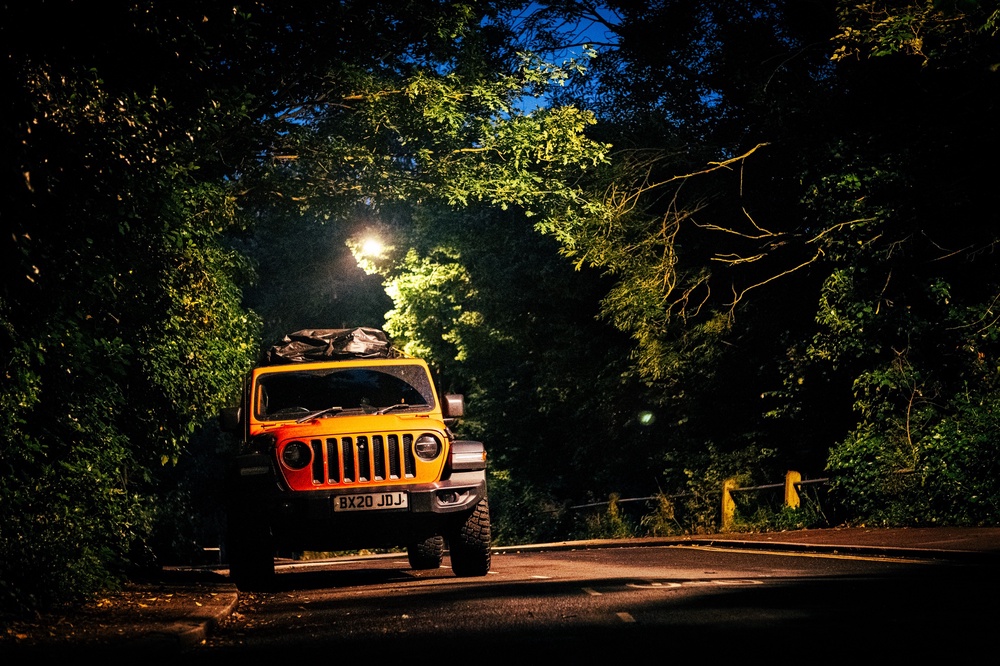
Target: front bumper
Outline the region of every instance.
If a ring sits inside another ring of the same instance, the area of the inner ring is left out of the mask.
[[[437,535],[445,536],[454,531],[487,495],[486,470],[454,472],[446,479],[426,484],[372,485],[308,491],[290,491],[279,486],[264,457],[248,456],[242,462],[233,478],[238,487],[231,497],[234,503],[231,509],[267,523],[276,547],[281,550],[302,551],[332,551],[400,547]],[[371,495],[376,501],[368,503],[377,506],[379,497],[400,492],[407,494],[407,506],[403,508],[373,509],[353,511],[335,511],[334,506],[340,499]]]

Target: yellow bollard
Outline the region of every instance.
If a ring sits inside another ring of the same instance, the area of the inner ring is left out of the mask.
[[[800,507],[800,498],[798,493],[797,486],[801,481],[801,474],[795,471],[787,471],[784,486],[784,503],[786,507],[796,509]]]
[[[735,478],[731,478],[724,481],[722,496],[722,523],[721,530],[726,533],[732,525],[735,517],[735,503],[732,497],[731,491],[738,487]]]

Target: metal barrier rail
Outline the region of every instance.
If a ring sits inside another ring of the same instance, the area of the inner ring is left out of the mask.
[[[634,502],[640,502],[655,501],[659,500],[661,496],[648,496],[650,497],[627,498],[619,498],[614,501],[619,504]],[[611,505],[610,501],[599,502],[577,505],[567,507],[572,510],[591,508]],[[666,496],[671,499],[675,499],[690,496],[690,493],[678,494],[670,495]]]
[[[800,473],[796,471],[787,471],[784,483],[769,484],[749,487],[739,487],[734,479],[728,479],[723,483],[722,496],[722,531],[727,531],[734,525],[736,506],[732,493],[779,488],[784,488],[784,506],[788,508],[798,508],[801,504],[799,489],[803,486],[811,484],[824,483],[829,482],[827,478],[803,480]]]
[[[736,505],[732,494],[737,493],[782,488],[784,492],[784,506],[790,508],[798,508],[801,504],[799,489],[804,486],[815,484],[824,484],[828,482],[828,478],[809,479],[803,480],[800,473],[796,471],[787,471],[784,482],[754,486],[744,487],[738,486],[736,480],[732,478],[725,481],[722,488],[722,531],[728,531],[732,526],[735,520]],[[646,502],[658,500],[661,496],[648,496],[650,497],[620,498],[614,501],[619,504],[635,502]],[[604,501],[570,506],[569,510],[578,510],[611,505],[611,501]],[[690,492],[667,496],[672,499],[690,496]]]

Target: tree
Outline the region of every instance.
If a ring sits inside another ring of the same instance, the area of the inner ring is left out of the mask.
[[[812,327],[810,308],[822,278],[813,267],[821,254],[809,241],[823,229],[804,224],[797,174],[820,137],[814,133],[817,109],[825,108],[832,93],[828,56],[817,45],[834,15],[802,9],[799,3],[755,3],[738,1],[712,4],[675,2],[639,7],[626,3],[544,3],[552,13],[599,17],[603,31],[614,36],[593,61],[594,76],[559,98],[596,110],[598,121],[593,136],[616,146],[606,166],[592,172],[587,188],[599,203],[547,219],[541,229],[559,240],[564,252],[580,263],[604,270],[615,279],[602,304],[601,317],[633,338],[636,374],[650,385],[647,394],[665,428],[661,436],[670,443],[662,485],[679,493],[698,479],[714,478],[707,467],[728,467],[733,475],[750,460],[760,475],[790,464],[822,467],[825,451],[843,417],[828,418],[819,437],[813,424],[769,420],[774,405],[767,398],[781,382],[781,371],[773,361]],[[548,35],[549,43],[560,43],[560,35]]]
[[[252,248],[256,266],[271,249],[246,236],[257,218],[276,228],[352,220],[359,209],[376,216],[393,203],[492,201],[504,205],[573,199],[579,193],[568,178],[603,159],[604,147],[582,134],[592,118],[575,107],[520,114],[516,102],[564,72],[522,60],[502,47],[504,34],[489,19],[505,3],[415,2],[261,3],[235,10],[193,0],[167,9],[116,1],[96,11],[54,0],[27,6],[4,6],[5,70],[12,101],[4,121],[7,164],[3,214],[13,233],[4,242],[4,288],[0,304],[9,379],[0,393],[5,407],[0,491],[6,510],[0,524],[3,605],[29,609],[77,597],[119,583],[128,569],[184,554],[152,550],[153,544],[183,545],[174,517],[190,511],[191,488],[178,486],[175,464],[192,459],[191,447],[210,431],[214,413],[231,400],[261,348],[259,316],[243,308],[241,288],[249,282],[252,267],[234,248]],[[77,28],[68,40],[42,28],[53,11]]]
[[[598,304],[608,285],[595,270],[578,270],[558,252],[555,240],[539,235],[522,211],[477,205],[460,210],[421,207],[407,227],[393,230],[393,240],[407,250],[399,260],[389,256],[365,261],[370,270],[383,272],[394,307],[386,315],[386,329],[413,355],[434,359],[447,390],[466,394],[468,416],[459,425],[459,435],[486,442],[490,457],[492,503],[499,542],[518,543],[565,537],[569,517],[565,508],[574,501],[606,498],[612,491],[648,492],[655,487],[655,472],[649,470],[656,440],[651,429],[639,421],[644,406],[641,382],[624,372],[629,351],[628,338],[596,319]]]
[[[990,219],[988,169],[969,171],[974,151],[992,151],[997,137],[988,118],[996,111],[996,3],[758,3],[738,1],[712,4],[672,2],[637,9],[629,3],[543,3],[550,16],[597,17],[614,38],[594,61],[595,78],[564,96],[597,111],[596,136],[617,146],[591,190],[608,192],[605,207],[552,219],[547,228],[579,262],[607,268],[617,281],[604,302],[603,315],[636,340],[639,372],[658,386],[663,406],[671,405],[676,452],[668,462],[668,478],[705,477],[731,453],[743,466],[750,451],[775,474],[790,464],[818,471],[831,448],[830,467],[847,496],[868,489],[877,500],[849,502],[855,514],[900,520],[984,520],[996,491],[977,477],[958,482],[940,471],[960,463],[995,466],[980,437],[992,421],[967,403],[992,406],[992,381],[973,360],[993,358],[994,323],[989,315],[998,289],[990,249],[996,242],[993,225],[955,224],[959,220]],[[874,455],[884,461],[919,458],[927,446],[927,464],[908,493],[894,495],[889,469],[881,469],[881,486],[862,473]],[[972,435],[961,437],[951,428],[947,457],[935,452],[933,429],[958,417]],[[961,497],[958,509],[931,508],[930,495],[946,486]],[[699,451],[716,451],[694,470]],[[931,428],[916,430],[918,410]],[[559,32],[542,43],[559,44]]]
[[[7,377],[2,393],[5,412],[0,460],[0,495],[6,510],[0,522],[0,596],[4,607],[37,607],[73,599],[119,583],[124,572],[151,564],[150,543],[162,516],[169,516],[171,489],[161,487],[157,471],[184,455],[187,440],[232,393],[255,348],[256,322],[239,304],[243,262],[219,243],[220,231],[238,223],[234,193],[222,179],[227,126],[247,119],[241,95],[216,96],[199,85],[211,77],[215,25],[231,26],[235,19],[210,13],[210,31],[189,33],[191,14],[149,14],[125,2],[95,12],[72,3],[46,2],[4,8],[5,77],[10,103],[4,119],[6,164],[3,215],[10,231],[3,241],[4,279],[0,302]],[[76,28],[68,37],[46,30],[51,11]],[[192,41],[175,51],[169,42],[184,37]]]
[[[882,108],[884,119],[873,126],[863,163],[845,159],[814,191],[810,202],[834,211],[847,210],[859,222],[853,230],[863,242],[841,244],[846,266],[831,273],[825,283],[817,318],[820,328],[806,354],[814,364],[837,364],[851,369],[858,423],[831,452],[830,467],[840,477],[836,487],[853,514],[876,524],[987,524],[996,520],[1000,491],[994,479],[1000,462],[990,441],[997,431],[995,422],[997,333],[993,310],[1000,288],[991,249],[998,243],[994,225],[972,222],[994,218],[988,172],[966,168],[976,155],[997,149],[999,139],[991,119],[998,107],[1000,47],[996,26],[1000,8],[995,2],[927,3],[871,3],[855,9],[843,7],[835,55],[851,87]]]

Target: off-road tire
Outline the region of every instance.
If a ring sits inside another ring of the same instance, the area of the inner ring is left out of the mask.
[[[418,570],[427,569],[436,569],[441,566],[445,549],[445,542],[443,536],[433,536],[423,540],[407,545],[407,551],[409,563],[412,569]]]
[[[272,588],[275,574],[273,541],[268,526],[244,512],[240,511],[229,515],[227,529],[227,549],[230,578],[240,591],[266,591]]]
[[[451,567],[456,576],[462,577],[485,576],[491,568],[491,527],[488,500],[482,499],[448,539]]]

